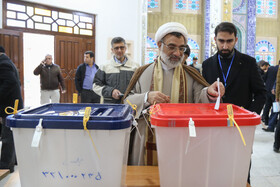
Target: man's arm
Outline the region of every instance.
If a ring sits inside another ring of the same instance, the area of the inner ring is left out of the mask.
[[[211,103],[216,102],[217,99],[219,95],[218,90],[218,83],[216,80],[214,83],[207,87],[205,87],[197,82],[194,83],[194,103]],[[220,82],[219,81],[220,93],[220,98],[224,95],[225,91],[225,89],[224,85]]]
[[[58,66],[58,80],[62,88],[62,93],[66,93],[66,90],[65,81],[62,75],[61,70]]]
[[[81,68],[83,67],[79,66],[78,67],[76,71],[75,78],[75,85],[76,89],[78,92],[80,94],[82,90],[82,70]]]
[[[257,64],[255,63],[253,63],[250,74],[250,84],[251,84],[250,88],[253,94],[253,100],[250,107],[249,108],[250,111],[253,111],[259,114],[260,114],[261,111],[266,100],[266,91],[264,83],[257,69]]]
[[[127,102],[131,102],[130,103],[137,106],[136,111],[137,111],[135,117],[136,118],[138,119],[140,117],[142,110],[144,110],[146,106],[145,105],[145,96],[150,92],[147,92],[141,93],[141,87],[138,81],[137,81],[133,90],[131,90],[127,97],[124,100],[124,104],[130,104]],[[147,99],[148,101],[148,98]],[[148,105],[149,107],[149,104]]]
[[[7,63],[1,63],[0,66],[0,84],[0,97],[1,99],[9,97],[10,92],[17,82],[16,75],[14,73],[13,69],[11,65]]]
[[[107,86],[106,78],[106,74],[104,70],[99,69],[95,75],[93,83],[93,91],[100,96],[103,96],[105,98],[112,98],[112,93],[114,89],[115,88],[108,85]]]
[[[148,106],[155,103],[170,103],[170,97],[158,91],[153,91],[141,93],[141,87],[139,83],[140,82],[137,82],[134,88],[130,93],[124,100],[124,104],[129,104],[128,101],[132,104],[136,105],[137,107],[137,113],[135,117],[138,118],[143,110]],[[199,85],[195,85],[193,86],[197,88],[194,90],[195,94],[194,102],[199,103],[206,103],[211,102],[214,97],[214,101],[216,101],[218,94],[217,82],[214,83],[208,87],[204,87],[204,86],[196,82]],[[225,89],[222,83],[220,83],[220,93],[221,97],[225,94]],[[147,93],[147,101],[145,101],[145,97]],[[211,95],[210,97],[208,96]]]
[[[45,66],[44,61],[43,61],[35,68],[34,72],[33,70],[34,75],[39,75],[41,72],[43,67]]]

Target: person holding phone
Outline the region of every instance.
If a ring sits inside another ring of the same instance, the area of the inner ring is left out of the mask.
[[[42,60],[40,64],[36,67],[34,71],[34,75],[40,75],[41,93],[41,104],[50,103],[59,103],[60,99],[60,95],[59,88],[61,88],[61,92],[62,94],[66,93],[65,83],[59,66],[53,63],[53,59],[51,54],[47,54],[44,60]]]

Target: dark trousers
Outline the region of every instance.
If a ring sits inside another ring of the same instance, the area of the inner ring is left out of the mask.
[[[1,135],[2,144],[1,155],[0,165],[0,169],[10,169],[10,173],[14,171],[14,167],[16,160],[16,156],[14,142],[12,131],[11,131],[9,126],[8,128],[5,124],[5,118],[3,118],[2,130]]]
[[[132,125],[131,130],[129,144],[129,148],[128,159],[128,163],[126,164],[130,165],[134,165],[132,163],[132,154],[134,139],[135,136],[137,136],[136,134],[137,132],[135,131],[137,131],[135,127],[133,126]]]
[[[251,159],[250,161],[249,170],[248,174],[247,183],[250,184],[251,184],[250,181],[250,177],[251,163]]]
[[[275,100],[275,95],[274,95],[270,92],[271,93],[267,93],[266,96],[266,101],[265,106],[263,110],[262,118],[264,121],[266,126],[267,124],[268,126],[269,118],[269,113],[273,103]]]
[[[278,122],[276,126],[275,135],[274,148],[279,149],[280,147],[280,120],[278,120]]]
[[[278,114],[278,112],[274,112],[272,111],[271,115],[270,115],[267,129],[272,130],[270,131],[274,131],[276,125],[278,120],[277,120],[279,112]]]
[[[81,103],[100,103],[100,96],[96,94],[93,90],[89,90],[83,89],[81,93]]]

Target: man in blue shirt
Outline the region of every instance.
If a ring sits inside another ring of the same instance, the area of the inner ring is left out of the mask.
[[[100,96],[95,93],[92,89],[93,85],[93,81],[96,73],[99,68],[95,63],[94,60],[94,53],[91,51],[86,51],[84,54],[84,63],[79,65],[76,72],[75,79],[75,83],[76,89],[81,97],[81,102],[84,103],[99,103],[100,101]]]

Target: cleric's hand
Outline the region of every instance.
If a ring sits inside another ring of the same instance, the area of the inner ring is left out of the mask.
[[[170,103],[170,97],[166,95],[159,91],[150,91],[148,95],[148,99],[147,100],[150,104],[159,103]]]
[[[219,96],[218,89],[218,82],[216,81],[211,85],[209,86],[207,90],[207,94],[211,96],[212,97],[217,97]],[[222,97],[225,93],[225,89],[224,85],[220,82],[219,81],[220,91],[220,97]]]

